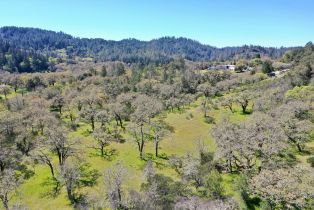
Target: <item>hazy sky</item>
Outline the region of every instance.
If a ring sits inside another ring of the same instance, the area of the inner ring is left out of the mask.
[[[220,47],[225,46],[233,46],[247,44],[256,44],[266,46],[289,46],[304,45],[309,41],[314,41],[314,0],[205,0],[78,0],[0,0],[0,26],[12,26],[35,27],[68,33],[75,36],[90,38],[100,38],[116,40],[127,38],[134,38],[142,40],[148,40],[165,36],[187,37],[197,40],[202,43]]]

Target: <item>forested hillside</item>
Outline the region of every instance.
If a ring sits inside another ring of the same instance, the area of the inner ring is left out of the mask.
[[[227,60],[231,60],[243,58],[248,59],[257,56],[267,56],[271,58],[279,58],[290,48],[276,48],[256,46],[228,47],[222,48],[218,48],[202,44],[191,39],[183,38],[166,37],[145,42],[134,39],[127,39],[119,41],[113,41],[101,39],[97,39],[77,38],[61,32],[56,32],[33,28],[7,27],[2,27],[0,30],[0,68],[9,71],[27,72],[49,70],[53,70],[53,65],[57,62],[62,62],[62,59],[75,60],[76,57],[88,58],[97,61],[121,61],[127,63],[135,63],[146,64],[150,63],[165,64],[175,59],[182,58],[192,61],[211,61],[216,60],[220,61]],[[49,58],[56,58],[51,59],[47,62]],[[40,62],[39,66],[35,65]]]
[[[164,64],[127,64],[119,61],[95,62],[78,59],[75,63],[61,62],[54,66],[55,72],[15,73],[0,70],[0,209],[63,209],[164,210],[238,210],[242,209],[257,210],[310,210],[314,209],[314,47],[312,43],[308,43],[305,47],[289,51],[277,59],[258,57],[236,60],[236,69],[201,70],[198,63],[180,58]],[[30,38],[38,29],[25,29],[26,35],[22,39],[22,28],[20,33],[12,32],[11,38],[4,38],[11,47],[5,48],[5,59],[10,54],[15,59],[21,52],[22,63],[29,56],[30,68],[36,69],[33,61],[36,54],[51,56],[54,52],[59,57],[57,50],[71,47],[73,55],[78,56],[80,52],[75,42],[90,44],[97,41],[72,38],[66,34],[42,31],[42,38]],[[131,42],[147,45],[134,39],[116,42],[97,40],[101,43],[124,45]],[[92,49],[103,45],[87,46],[83,49]],[[165,44],[168,53],[172,45]],[[166,38],[155,42],[174,40]],[[157,48],[164,48],[159,43]],[[208,47],[197,44],[204,49]]]

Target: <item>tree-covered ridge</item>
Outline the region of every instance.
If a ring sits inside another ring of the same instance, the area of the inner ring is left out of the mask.
[[[7,27],[2,27],[0,30],[0,39],[19,49],[47,54],[56,57],[55,50],[65,49],[68,57],[72,58],[76,56],[83,57],[90,57],[100,61],[122,61],[126,63],[140,63],[144,64],[151,63],[157,63],[162,64],[167,63],[175,59],[180,57],[188,60],[195,61],[230,60],[242,58],[250,58],[254,57],[258,54],[264,56],[275,58],[281,57],[289,48],[278,48],[255,46],[247,46],[218,48],[202,44],[193,40],[185,38],[164,37],[159,39],[155,39],[147,42],[134,39],[127,39],[119,41],[113,41],[101,39],[97,39],[77,38],[61,32],[57,32],[33,28]]]
[[[0,69],[11,72],[34,72],[51,70],[52,68],[52,63],[49,62],[48,57],[48,56],[42,53],[38,53],[33,50],[29,49],[21,49],[7,42],[0,39]]]

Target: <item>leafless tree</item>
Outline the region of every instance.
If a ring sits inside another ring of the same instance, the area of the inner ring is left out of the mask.
[[[287,142],[282,129],[278,123],[276,123],[274,119],[265,114],[259,113],[255,113],[248,121],[239,124],[231,123],[230,121],[225,119],[222,123],[213,129],[213,133],[217,146],[217,151],[216,156],[219,158],[225,158],[227,166],[231,173],[235,167],[238,170],[246,169],[247,170],[252,168],[256,164],[257,158],[257,154],[261,154],[263,160],[267,161],[274,155],[287,148]]]
[[[0,173],[0,200],[2,201],[3,207],[7,210],[9,210],[9,202],[13,196],[12,196],[14,191],[16,190],[19,185],[20,181],[16,178],[16,175],[12,169],[7,169],[9,170],[6,170],[2,173]]]
[[[60,169],[60,176],[59,176],[63,183],[65,184],[67,195],[71,203],[73,204],[76,202],[76,198],[75,191],[79,186],[80,179],[81,177],[81,173],[79,167],[76,165],[65,163],[67,164],[62,165]]]
[[[110,205],[112,209],[116,209],[123,208],[124,204],[123,197],[124,192],[123,191],[123,184],[125,177],[126,173],[126,169],[119,163],[114,166],[115,167],[110,168],[105,171],[105,183],[107,191],[107,197],[109,201]]]
[[[116,139],[112,133],[107,129],[103,128],[98,128],[100,129],[95,129],[93,132],[93,136],[94,138],[97,142],[98,147],[100,151],[102,158],[105,154],[106,155],[105,147],[109,146],[110,142],[115,141],[116,141]]]
[[[250,182],[250,189],[257,195],[263,198],[268,201],[272,209],[278,208],[285,209],[293,209],[297,208],[301,209],[312,208],[308,206],[307,200],[312,199],[314,194],[313,171],[300,167],[296,167],[292,168],[281,168],[274,170],[262,170],[258,175],[254,176]]]
[[[80,116],[89,122],[91,126],[93,132],[95,129],[95,125],[96,117],[98,113],[98,110],[94,107],[84,107],[82,111],[81,109]]]
[[[239,104],[241,105],[242,111],[244,114],[247,113],[247,108],[251,99],[251,95],[250,95],[249,91],[245,90],[247,91],[244,91],[240,93],[239,94],[237,97],[237,99],[236,99]]]
[[[7,100],[7,96],[11,93],[11,90],[9,86],[5,85],[1,86],[0,87],[0,94],[3,94],[5,98],[5,100]]]
[[[143,151],[146,139],[149,137],[149,125],[148,125],[153,117],[159,113],[162,109],[162,104],[157,100],[153,98],[151,98],[145,95],[141,95],[136,98],[136,99],[132,105],[133,106],[135,111],[132,114],[131,118],[133,122],[129,127],[131,130],[131,132],[138,145],[139,150],[140,154],[140,158],[143,159]]]
[[[59,95],[57,95],[57,96],[53,98],[52,106],[56,108],[57,108],[57,111],[58,109],[60,116],[62,113],[62,108],[63,108],[65,104],[65,100],[63,96]]]
[[[162,139],[171,133],[170,132],[170,131],[165,123],[159,120],[160,121],[152,121],[151,120],[150,125],[152,132],[154,140],[155,148],[155,156],[158,157],[159,145]]]
[[[233,106],[233,105],[235,101],[235,99],[231,96],[227,96],[223,98],[221,102],[221,105],[227,108],[233,113],[234,113]]]
[[[58,156],[58,161],[60,166],[64,165],[66,160],[66,159],[75,154],[75,150],[74,145],[78,143],[76,141],[72,141],[72,142],[68,139],[66,131],[64,130],[60,127],[51,127],[44,132],[44,134],[46,138],[46,144],[50,150]]]
[[[52,160],[54,159],[52,157],[49,150],[47,152],[47,148],[41,146],[37,148],[36,151],[34,151],[32,155],[34,159],[40,162],[41,163],[45,164],[49,167],[52,178],[56,180],[56,176]]]

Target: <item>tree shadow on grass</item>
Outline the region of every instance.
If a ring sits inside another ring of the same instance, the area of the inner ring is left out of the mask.
[[[81,181],[82,186],[93,186],[97,183],[97,179],[100,177],[100,173],[95,169],[91,169],[91,165],[86,163],[87,164],[82,164],[80,167],[81,174],[81,178],[80,183]]]
[[[121,137],[122,138],[118,138],[118,143],[125,143],[127,141],[125,139]]]
[[[81,134],[85,137],[89,137],[92,132],[91,130],[87,129],[82,131],[81,130]]]
[[[28,179],[35,175],[35,172],[34,171],[29,169],[28,167],[27,169],[27,166],[23,164],[19,164],[21,165],[18,165],[17,170],[20,171],[23,176],[24,179]]]
[[[163,169],[167,167],[167,164],[165,162],[168,158],[166,154],[164,153],[163,153],[157,157],[151,153],[146,153],[144,159],[142,160],[146,161],[150,161],[154,163],[158,169]]]
[[[249,115],[250,115],[254,112],[252,110],[248,110],[245,112],[242,111],[239,113],[238,114],[246,116]],[[234,111],[234,113],[235,113],[235,112]]]
[[[83,210],[85,209],[89,209],[88,201],[87,200],[87,196],[84,194],[79,194],[79,196],[78,194],[72,202],[74,204],[72,205],[74,209],[79,209]]]
[[[42,198],[46,197],[55,198],[60,194],[61,188],[62,187],[60,182],[56,179],[51,177],[47,177],[49,178],[45,179],[43,183],[41,183],[41,186],[46,187],[48,187],[48,190],[40,195]]]
[[[105,160],[112,161],[116,159],[114,158],[117,158],[119,153],[118,150],[114,149],[106,149],[104,155],[101,155],[101,154],[98,150],[94,152],[90,153],[90,155],[88,156],[93,157],[99,157]]]
[[[91,165],[87,163],[83,163],[79,168],[80,172],[80,178],[79,183],[80,181],[80,187],[89,187],[93,186],[97,184],[97,181],[100,176],[100,173],[95,169],[91,169]],[[44,182],[40,184],[42,187],[46,187],[47,189],[45,192],[41,193],[40,197],[45,198],[43,197],[55,198],[59,195],[61,190],[64,185],[64,183],[62,183],[58,180],[55,178],[49,177],[44,180]],[[75,199],[71,201],[73,205],[81,204],[85,204],[86,199],[84,198],[86,197],[83,193],[76,192],[74,198]]]
[[[289,151],[285,151],[287,152],[283,152],[277,155],[279,156],[276,158],[274,158],[274,162],[275,160],[279,165],[280,163],[285,164],[291,166],[293,166],[299,163],[299,162],[296,156],[293,152]]]
[[[313,155],[314,153],[314,147],[309,146],[305,146],[304,150],[302,152],[298,152],[299,155],[304,156]]]

